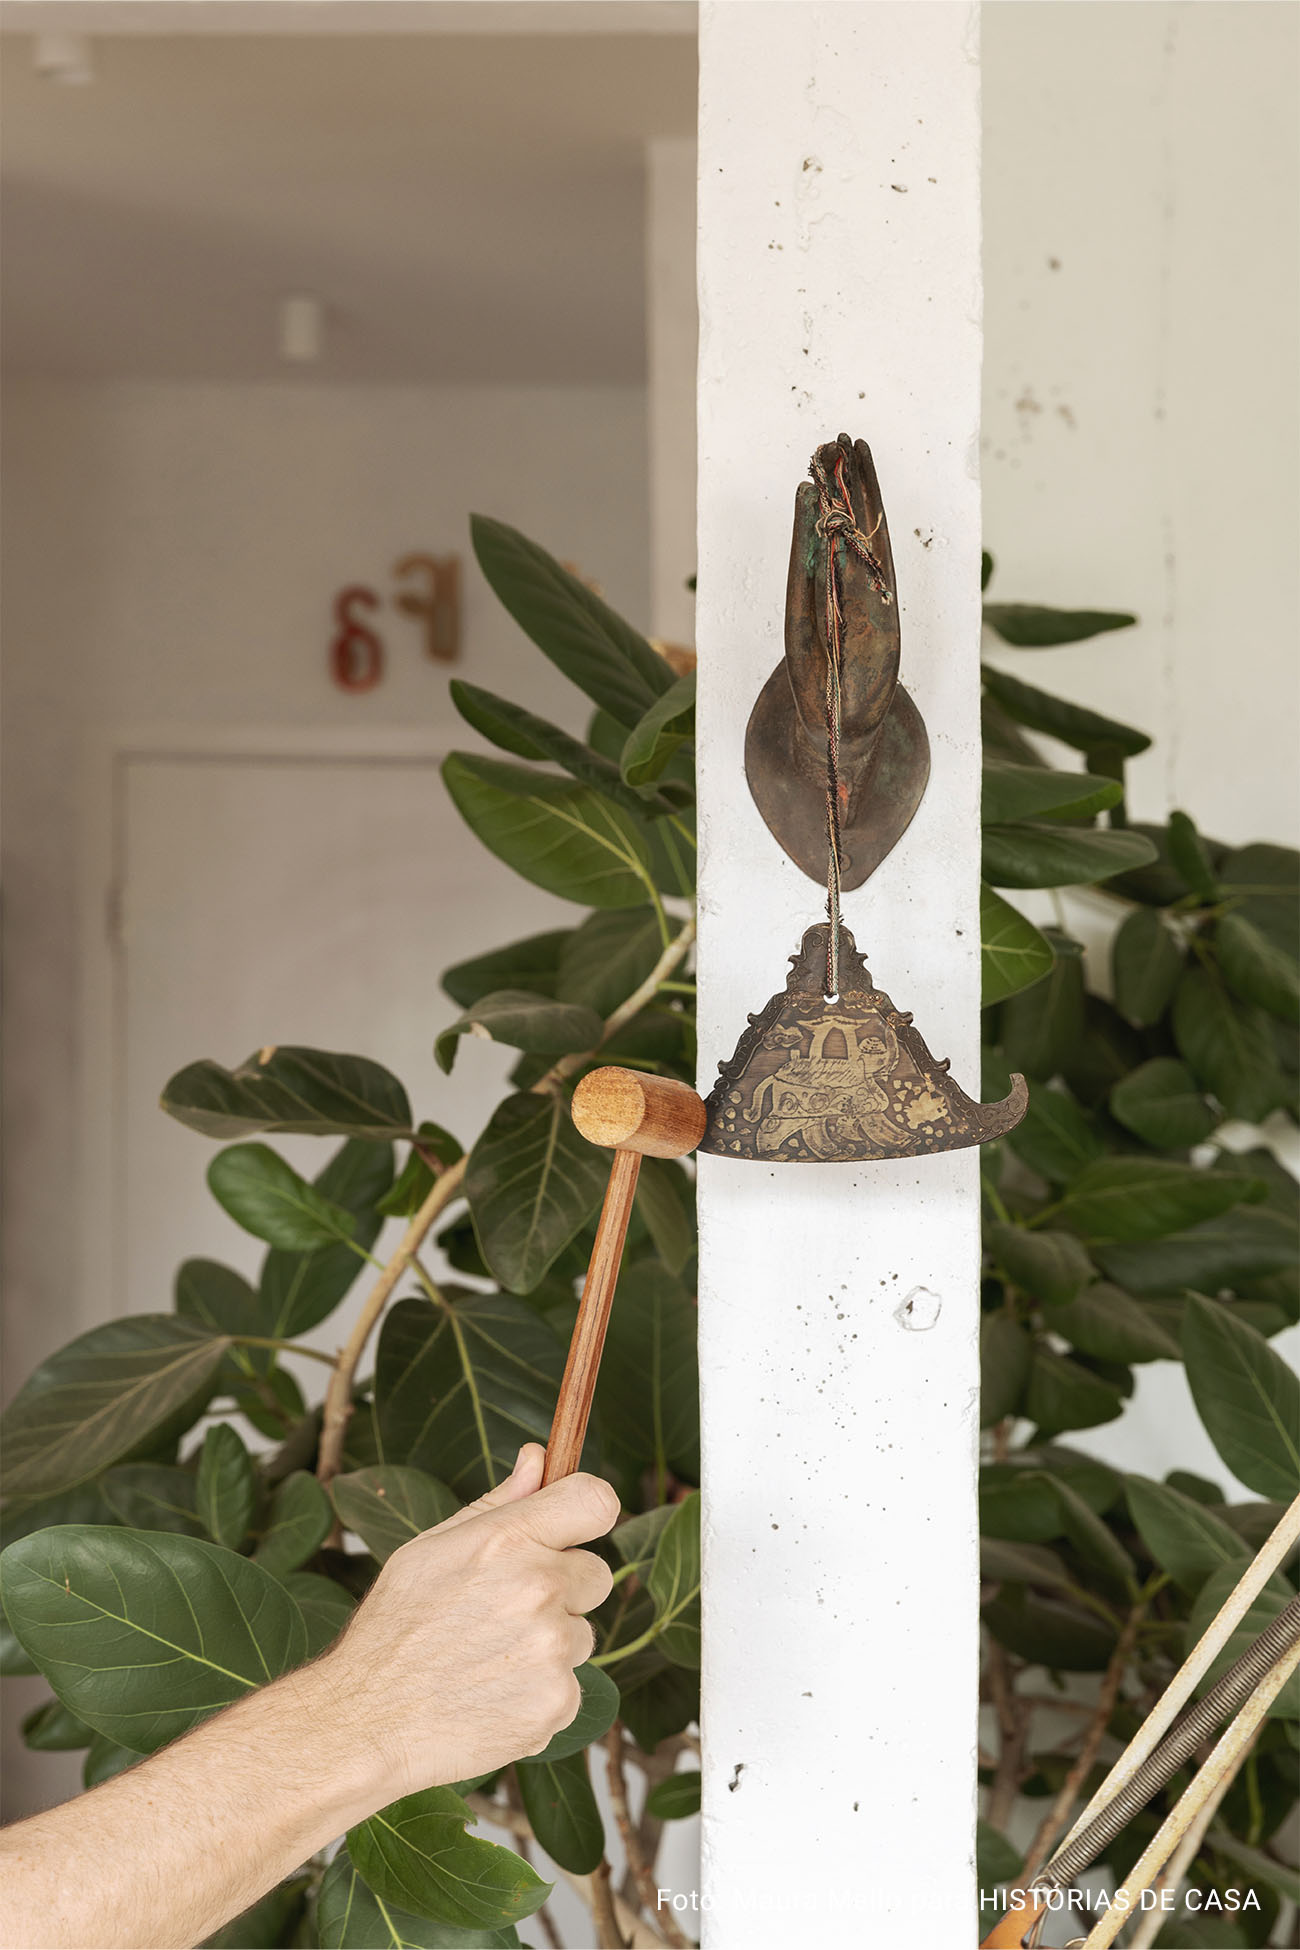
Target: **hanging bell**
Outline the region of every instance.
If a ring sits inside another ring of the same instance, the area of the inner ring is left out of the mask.
[[[849,931],[840,926],[837,995],[825,995],[829,925],[823,922],[807,929],[785,986],[749,1023],[731,1059],[720,1064],[718,1080],[706,1101],[707,1126],[699,1151],[769,1163],[853,1162],[923,1155],[981,1144],[1002,1136],[1022,1120],[1028,1101],[1027,1083],[1018,1073],[1005,1100],[987,1106],[971,1099],[950,1076],[948,1059],[936,1060],[911,1022],[874,983]]]

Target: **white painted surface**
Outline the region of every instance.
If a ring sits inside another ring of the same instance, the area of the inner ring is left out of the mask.
[[[846,898],[846,914],[877,978],[964,1080],[975,1076],[977,1001],[979,213],[976,9],[966,5],[732,4],[702,8],[700,162],[701,1079],[707,1086],[753,1012],[784,982],[788,959],[825,898],[778,850],[751,803],[742,776],[743,729],[756,692],[778,659],[793,492],[813,445],[844,430],[870,433],[890,517],[901,601],[904,676],[931,730],[933,781],[911,830],[867,888]],[[977,1216],[973,1154],[873,1166],[775,1168],[703,1158],[701,1322],[706,1496],[704,1942],[713,1950],[836,1941],[904,1942],[923,1891],[927,1942],[966,1941],[973,1913]],[[918,1287],[938,1297],[938,1318],[926,1332],[909,1331],[895,1310]]]

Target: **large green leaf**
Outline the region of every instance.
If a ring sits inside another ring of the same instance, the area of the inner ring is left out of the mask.
[[[1040,981],[1053,968],[1052,948],[1041,932],[989,886],[981,885],[981,1003],[986,1008]]]
[[[314,1658],[333,1644],[348,1623],[357,1603],[353,1596],[332,1578],[306,1571],[292,1571],[279,1579],[298,1605],[305,1622],[308,1638],[308,1658]]]
[[[1205,1140],[1220,1121],[1189,1070],[1175,1058],[1152,1058],[1120,1080],[1110,1092],[1110,1109],[1117,1120],[1156,1149],[1187,1150]]]
[[[231,1071],[208,1059],[187,1066],[170,1079],[162,1094],[162,1107],[187,1126],[215,1139],[295,1132],[319,1136],[336,1135],[383,1139],[410,1135],[411,1111],[404,1087],[387,1070],[367,1059],[298,1047],[284,1046],[262,1050]]]
[[[1150,862],[1155,857],[1154,848],[1142,835],[1126,829],[1097,829],[1024,823],[984,826],[981,863],[984,879],[995,887],[1046,888],[1095,883]]]
[[[1067,1481],[1049,1478],[1060,1508],[1063,1532],[1079,1555],[1086,1563],[1134,1593],[1135,1567],[1132,1558],[1109,1527]]]
[[[573,1721],[555,1734],[542,1752],[532,1758],[547,1762],[558,1762],[580,1752],[609,1731],[619,1711],[619,1690],[613,1679],[600,1668],[588,1663],[574,1669],[582,1694],[580,1707]]]
[[[986,1626],[1000,1643],[1029,1663],[1067,1671],[1099,1671],[1105,1668],[1114,1650],[1116,1636],[1093,1613],[1020,1585],[1003,1585],[993,1601],[983,1606],[981,1615]]]
[[[244,1911],[203,1941],[200,1950],[264,1950],[264,1946],[282,1944],[295,1941],[311,1884],[310,1876],[302,1874],[279,1884]]]
[[[333,1525],[333,1511],[326,1492],[314,1476],[300,1469],[292,1473],[277,1485],[272,1498],[266,1523],[255,1552],[255,1560],[278,1578],[296,1570],[316,1552]]]
[[[1263,1197],[1263,1182],[1246,1176],[1201,1170],[1169,1160],[1137,1157],[1101,1158],[1084,1167],[1066,1189],[1060,1209],[1062,1219],[1084,1236],[1099,1243],[1158,1238],[1214,1216],[1239,1203]]]
[[[1128,1507],[1138,1532],[1156,1564],[1188,1592],[1197,1592],[1209,1574],[1223,1564],[1237,1564],[1241,1572],[1252,1555],[1240,1537],[1214,1511],[1171,1487],[1132,1474],[1124,1480]]]
[[[166,1530],[186,1535],[202,1535],[205,1531],[198,1512],[196,1476],[193,1471],[178,1466],[155,1463],[125,1463],[110,1469],[98,1480],[108,1514],[99,1521],[115,1521],[129,1528]]]
[[[1148,749],[1152,741],[1144,733],[1045,692],[985,665],[982,672],[986,691],[1017,722],[1033,730],[1049,735],[1086,754],[1113,752],[1125,757],[1133,757]]]
[[[1282,1574],[1276,1572],[1268,1581],[1198,1685],[1197,1692],[1204,1694],[1250,1646],[1271,1625],[1295,1594]],[[1241,1578],[1246,1560],[1225,1563],[1209,1574],[1194,1603],[1187,1623],[1184,1650],[1189,1655]],[[1300,1671],[1289,1679],[1269,1711],[1270,1717],[1300,1720]]]
[[[655,888],[646,830],[621,808],[590,788],[521,766],[455,752],[443,763],[443,779],[457,808],[482,843],[522,877],[566,899],[602,909],[641,905]]]
[[[1218,1304],[1195,1294],[1188,1296],[1183,1322],[1183,1351],[1189,1385],[1202,1423],[1226,1466],[1259,1495],[1288,1502],[1300,1491],[1300,1379],[1259,1333]]]
[[[450,686],[451,699],[467,722],[499,747],[527,760],[555,763],[577,781],[603,794],[637,819],[652,809],[651,801],[636,792],[622,777],[618,765],[531,711],[462,680],[453,680]],[[665,813],[672,809],[669,801],[652,794],[654,812]]]
[[[698,1670],[700,1663],[700,1592],[701,1570],[700,1495],[694,1491],[675,1510],[660,1535],[646,1582],[655,1606],[658,1648],[675,1664]]]
[[[1023,648],[1040,648],[1081,641],[1102,633],[1129,627],[1138,619],[1129,613],[1088,610],[1060,610],[1039,605],[1010,603],[985,603],[983,610],[983,621],[1010,645]]]
[[[1113,937],[1111,948],[1112,981],[1116,1008],[1131,1022],[1142,1025],[1157,1022],[1171,1000],[1184,964],[1184,953],[1160,909],[1139,907],[1127,916]]]
[[[700,1812],[702,1779],[699,1769],[689,1769],[675,1773],[657,1782],[651,1789],[646,1798],[646,1811],[659,1821],[691,1818]]]
[[[446,1520],[461,1507],[460,1500],[446,1485],[424,1471],[405,1465],[377,1465],[335,1477],[329,1489],[342,1524],[356,1534],[381,1563],[414,1537]]]
[[[1295,1267],[1298,1257],[1295,1222],[1265,1207],[1238,1208],[1159,1240],[1114,1244],[1099,1248],[1097,1255],[1107,1273],[1128,1291],[1140,1294],[1176,1294],[1191,1286],[1212,1292]]]
[[[1032,1337],[1022,1323],[1010,1313],[1002,1309],[982,1315],[980,1327],[980,1372],[981,1376],[980,1427],[990,1427],[1018,1411],[1028,1378],[1033,1348]]]
[[[334,1858],[322,1879],[317,1901],[317,1928],[321,1950],[510,1950],[521,1942],[513,1926],[480,1930],[445,1924],[382,1901],[363,1881],[344,1847]]]
[[[1217,974],[1199,966],[1187,970],[1181,978],[1173,1002],[1172,1027],[1178,1050],[1200,1082],[1218,1098],[1228,1115],[1258,1123],[1283,1100],[1283,1089],[1269,1019],[1263,1011],[1235,1000]]]
[[[590,1782],[586,1755],[579,1752],[562,1761],[520,1760],[514,1769],[524,1807],[538,1844],[560,1867],[576,1874],[589,1874],[598,1866],[605,1853],[604,1825]]]
[[[1067,1183],[1087,1166],[1104,1155],[1105,1147],[1092,1121],[1069,1094],[1031,1079],[1029,1086],[1029,1104],[1024,1118],[1007,1139],[1013,1151],[1030,1168],[1052,1182]]]
[[[419,1143],[411,1145],[401,1172],[378,1206],[380,1214],[408,1219],[417,1212],[434,1186],[435,1164],[439,1173],[458,1161],[464,1154],[459,1141],[443,1128],[427,1120],[420,1120]]]
[[[692,671],[676,680],[647,710],[632,729],[624,746],[621,759],[621,775],[631,787],[645,788],[660,779],[669,761],[681,746],[695,737],[696,674]]]
[[[443,973],[442,986],[455,1002],[467,1009],[483,995],[502,988],[523,989],[548,996],[555,993],[561,952],[570,937],[571,929],[547,931],[456,964]]]
[[[21,1724],[22,1741],[30,1750],[38,1752],[77,1751],[89,1747],[94,1737],[93,1731],[58,1700],[50,1700],[26,1715]]]
[[[1075,1588],[1074,1581],[1058,1553],[1040,1545],[1009,1542],[986,1536],[980,1538],[980,1576],[982,1582],[1022,1583],[1049,1590],[1068,1591]]]
[[[599,1043],[603,1030],[602,1018],[589,1008],[523,991],[503,990],[489,993],[473,1004],[468,1012],[438,1035],[435,1046],[436,1061],[445,1074],[452,1070],[459,1039],[466,1035],[505,1044],[518,1049],[550,1055],[591,1050]]]
[[[176,1274],[174,1293],[176,1313],[198,1323],[211,1334],[232,1336],[247,1335],[261,1337],[270,1333],[258,1294],[239,1273],[213,1260],[191,1259],[183,1262]],[[267,1371],[273,1359],[273,1350],[234,1347],[229,1358],[243,1378]]]
[[[1214,902],[1220,897],[1210,852],[1190,816],[1179,809],[1170,813],[1168,824],[1168,845],[1170,862],[1190,888],[1205,902]]]
[[[556,1095],[521,1092],[502,1101],[470,1153],[464,1186],[484,1260],[502,1285],[514,1292],[530,1292],[600,1203],[606,1184],[608,1157],[588,1143],[574,1130],[566,1101]]]
[[[694,1185],[676,1161],[645,1157],[642,1162],[637,1184],[635,1211],[645,1223],[656,1251],[670,1273],[679,1276],[697,1248]]]
[[[1080,1352],[1100,1360],[1125,1364],[1179,1358],[1179,1346],[1153,1314],[1119,1287],[1097,1280],[1067,1301],[1043,1307],[1044,1324]]]
[[[206,1530],[216,1543],[238,1551],[247,1533],[257,1495],[252,1459],[235,1428],[223,1422],[207,1429],[199,1462],[196,1490],[197,1511]]]
[[[332,1156],[312,1183],[316,1193],[351,1216],[351,1242],[337,1240],[311,1251],[291,1251],[273,1246],[265,1256],[260,1274],[258,1298],[264,1321],[261,1333],[278,1338],[294,1338],[327,1317],[344,1298],[366,1265],[356,1248],[370,1249],[382,1225],[381,1209],[393,1184],[393,1146],[351,1139]]]
[[[633,994],[649,976],[663,952],[663,939],[657,914],[650,906],[594,912],[568,936],[559,960],[555,993],[561,1000],[593,1011],[604,1019]],[[675,935],[682,925],[674,920],[669,925]]]
[[[1091,1260],[1077,1237],[1070,1233],[1031,1230],[1011,1224],[996,1224],[986,1230],[987,1245],[1014,1285],[1041,1302],[1066,1302],[1095,1277]]]
[[[17,1637],[65,1705],[104,1736],[138,1752],[153,1752],[213,1711],[298,1664],[307,1652],[306,1628],[295,1601],[262,1566],[204,1541],[163,1532],[71,1525],[40,1531],[9,1546],[0,1559],[5,1608]]]
[[[164,1314],[121,1317],[89,1331],[50,1357],[34,1371],[0,1420],[8,1495],[18,1497],[47,1496],[83,1481],[124,1457],[179,1416],[185,1428],[200,1412],[215,1385],[217,1370],[230,1344],[226,1337],[208,1333],[187,1321]]]
[[[1225,914],[1216,927],[1214,939],[1219,964],[1230,987],[1246,1003],[1257,1005],[1286,1021],[1293,1021],[1300,1006],[1300,965],[1285,949],[1275,944],[1265,932],[1238,910]]]
[[[1014,763],[986,756],[983,765],[981,814],[983,822],[999,824],[1057,814],[1074,818],[1089,817],[1118,803],[1124,795],[1120,782],[1084,772],[1059,772],[1039,766]]]
[[[696,1348],[697,1309],[667,1268],[655,1260],[641,1260],[625,1270],[619,1282],[618,1302],[611,1315],[596,1393],[596,1405],[609,1447],[630,1465],[654,1467],[657,1481],[664,1482],[668,1470],[695,1483],[699,1480],[698,1366]]]
[[[1038,1440],[1045,1440],[1056,1434],[1096,1426],[1117,1418],[1123,1410],[1123,1397],[1117,1389],[1082,1365],[1040,1344],[1035,1348],[1022,1411],[1036,1424]]]
[[[477,560],[494,592],[516,622],[551,661],[597,705],[630,730],[659,695],[673,687],[674,674],[646,640],[598,596],[543,549],[507,524],[479,515],[471,516],[471,537]]]
[[[1218,863],[1218,878],[1225,895],[1233,899],[1233,911],[1262,931],[1275,947],[1294,960],[1300,957],[1300,852],[1274,844],[1258,842],[1245,846]]]
[[[999,1015],[999,1038],[1005,1060],[1012,1069],[1044,1081],[1053,1077],[1063,1066],[1084,1031],[1084,977],[1081,945],[1053,928],[1045,931],[1053,956],[1053,965],[1046,979],[1004,1002]]]
[[[245,1143],[228,1147],[213,1158],[206,1173],[209,1189],[228,1214],[247,1231],[275,1247],[294,1252],[309,1251],[349,1238],[354,1230],[352,1216],[323,1196],[270,1147],[259,1143]]]
[[[431,1788],[397,1800],[348,1832],[346,1847],[359,1873],[382,1902],[462,1928],[498,1928],[533,1913],[545,1900],[550,1888],[517,1854],[467,1834],[465,1824],[473,1819],[465,1802],[450,1788]]]
[[[547,1439],[564,1360],[564,1348],[549,1325],[529,1305],[502,1294],[468,1294],[447,1288],[439,1308],[420,1298],[397,1302],[383,1322],[376,1363],[376,1417],[383,1462],[405,1462],[439,1475],[463,1498],[476,1497],[508,1476],[521,1443]]]

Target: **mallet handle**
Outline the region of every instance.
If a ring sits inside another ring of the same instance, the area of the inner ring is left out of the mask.
[[[617,1150],[614,1157],[548,1442],[543,1484],[571,1475],[578,1469],[589,1420],[604,1343],[640,1169],[641,1153],[630,1150]]]

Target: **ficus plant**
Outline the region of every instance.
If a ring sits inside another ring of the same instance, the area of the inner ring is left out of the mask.
[[[268,1047],[232,1069],[204,1059],[166,1083],[163,1110],[212,1142],[208,1186],[232,1220],[267,1247],[256,1283],[209,1259],[180,1267],[171,1307],[97,1327],[41,1364],[5,1415],[4,1671],[44,1674],[53,1695],[24,1728],[36,1750],[83,1749],[88,1787],[176,1737],[219,1702],[195,1636],[195,1611],[229,1698],[325,1649],[394,1548],[504,1477],[522,1440],[546,1438],[608,1165],[571,1127],[567,1096],[588,1067],[607,1060],[694,1080],[694,684],[579,580],[510,527],[476,518],[473,543],[485,577],[520,627],[595,709],[583,739],[463,680],[451,685],[458,711],[505,758],[453,753],[444,782],[473,835],[518,874],[585,911],[561,926],[446,969],[449,1008],[430,1021],[431,1064],[414,1091],[367,1057]],[[1295,1387],[1267,1340],[1296,1310],[1296,1225],[1289,1183],[1262,1146],[1234,1157],[1213,1143],[1221,1121],[1295,1108],[1294,856],[1271,846],[1227,852],[1178,815],[1158,831],[1125,823],[1122,764],[1144,737],[992,670],[986,676],[984,972],[989,1070],[1030,1075],[1026,1124],[985,1163],[984,1377],[987,1688],[1007,1709],[979,1839],[986,1886],[1020,1867],[1006,1831],[1037,1795],[1063,1799],[1141,1712],[1224,1581],[1266,1530],[1296,1462],[1287,1431]],[[606,1546],[616,1573],[572,1727],[492,1778],[433,1788],[382,1811],[212,1939],[226,1945],[449,1946],[558,1941],[546,1904],[534,1843],[591,1909],[590,1942],[625,1942],[634,1924],[671,1944],[689,1940],[654,1900],[662,1830],[698,1808],[699,1500],[694,1191],[689,1166],[645,1161],[584,1462],[616,1484],[625,1513]],[[1070,1450],[1059,1438],[1121,1414],[1137,1360],[1185,1359],[1197,1406],[1227,1466],[1263,1500],[1234,1506],[1197,1478],[1143,1485]],[[1289,1872],[1275,1848],[1294,1723],[1275,1717],[1194,1869],[1205,1887],[1248,1877],[1276,1916]],[[1064,927],[1035,927],[1005,892],[1084,885],[1115,896],[1114,996],[1089,993],[1087,959]],[[509,1091],[478,1134],[436,1123],[437,1080],[487,1037],[519,1052]],[[1126,626],[1131,617],[988,604],[987,621],[1007,642],[1034,649]],[[1048,1699],[1064,1687],[1079,1723],[1056,1748],[1036,1742],[1028,1672]],[[145,1617],[174,1645],[165,1698],[134,1650]],[[310,1180],[274,1149],[282,1133],[319,1136],[328,1155]],[[336,1357],[302,1346],[355,1289],[352,1327]],[[323,1399],[308,1404],[284,1359],[296,1350],[323,1364]],[[599,1764],[618,1835],[616,1880],[592,1770]],[[1032,740],[1040,733],[1084,756],[1056,768]],[[470,1831],[489,1822],[512,1839],[508,1849]],[[1113,1704],[1100,1700],[1123,1649]]]

